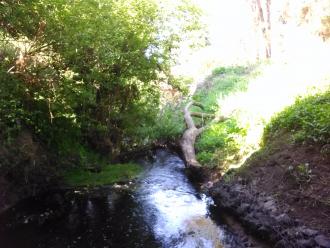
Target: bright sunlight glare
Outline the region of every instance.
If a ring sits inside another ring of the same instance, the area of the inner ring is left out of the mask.
[[[323,40],[318,34],[321,24],[321,17],[330,13],[330,2],[325,0],[313,5],[313,10],[307,1],[292,1],[281,0],[272,2],[271,10],[272,32],[271,40],[272,46],[272,56],[271,60],[259,67],[259,75],[250,80],[247,91],[231,95],[223,99],[219,97],[218,101],[219,107],[219,115],[229,115],[233,112],[244,126],[249,126],[245,143],[250,148],[242,147],[242,151],[247,157],[254,151],[258,149],[264,126],[276,112],[293,103],[297,97],[329,87],[330,79],[330,43]],[[227,1],[209,0],[196,0],[196,2],[204,11],[204,21],[207,27],[209,45],[189,55],[188,50],[183,50],[181,63],[173,71],[192,77],[194,82],[191,89],[193,93],[197,84],[201,83],[214,68],[221,66],[254,64],[258,61],[262,61],[263,51],[259,50],[263,45],[262,37],[254,25],[254,16],[248,1],[240,0]],[[283,22],[280,18],[286,18]]]

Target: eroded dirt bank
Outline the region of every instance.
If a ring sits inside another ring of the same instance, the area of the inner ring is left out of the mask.
[[[275,247],[330,247],[330,155],[329,145],[320,146],[314,145],[298,145],[290,144],[284,136],[274,142],[266,148],[254,154],[245,164],[242,168],[235,171],[231,171],[211,187],[209,191],[215,202],[219,211],[226,211],[235,217],[245,226],[247,231],[267,241]]]
[[[210,192],[219,210],[226,211],[234,216],[245,226],[247,231],[261,239],[268,241],[275,247],[291,248],[300,247],[330,247],[330,240],[318,230],[312,229],[306,226],[297,219],[292,218],[288,213],[288,211],[278,206],[278,202],[272,197],[260,193],[239,183],[231,183],[219,182],[213,186]]]

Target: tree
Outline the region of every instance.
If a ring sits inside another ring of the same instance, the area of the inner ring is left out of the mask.
[[[255,25],[261,32],[263,39],[264,46],[265,52],[265,57],[267,58],[271,58],[272,51],[271,40],[271,0],[251,0],[250,4],[255,17],[254,18]]]
[[[116,156],[125,145],[141,142],[144,137],[139,137],[136,125],[152,125],[158,109],[160,92],[159,81],[171,82],[170,68],[175,61],[175,53],[181,42],[192,35],[196,35],[201,28],[199,21],[200,11],[187,0],[177,1],[174,5],[171,1],[138,0],[13,0],[1,1],[0,22],[1,28],[6,38],[15,51],[15,57],[4,71],[20,80],[20,85],[26,89],[20,96],[23,108],[31,112],[31,125],[35,127],[44,138],[55,138],[69,130],[79,130],[83,139],[98,147],[107,147],[103,150]]]

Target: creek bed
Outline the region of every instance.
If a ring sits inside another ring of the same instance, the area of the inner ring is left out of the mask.
[[[229,231],[227,227],[213,221],[210,216],[209,207],[212,203],[211,199],[196,191],[189,181],[184,173],[184,163],[179,157],[165,150],[160,150],[155,153],[154,161],[149,163],[146,170],[138,180],[130,185],[108,186],[88,192],[80,190],[67,190],[47,193],[21,202],[0,216],[0,243],[3,248],[74,248],[94,247],[99,248],[136,248],[140,247],[149,248],[163,247],[168,248],[238,248],[244,246],[238,237]]]

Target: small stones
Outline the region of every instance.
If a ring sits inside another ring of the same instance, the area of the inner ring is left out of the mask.
[[[315,242],[311,237],[310,239],[306,239],[298,240],[297,243],[298,247],[305,248],[310,248],[315,247]]]
[[[249,211],[249,207],[250,205],[246,203],[242,203],[237,209],[237,211],[240,215],[241,214],[245,213]]]
[[[315,238],[316,243],[323,248],[330,248],[330,239],[328,238],[323,235],[317,235]]]
[[[280,240],[275,244],[274,248],[286,248],[286,242],[282,239]]]
[[[305,236],[310,237],[315,237],[318,233],[318,231],[304,227],[302,227],[299,229]]]
[[[322,248],[330,248],[330,239],[322,235],[319,235],[318,231],[310,229],[304,226],[297,220],[290,218],[288,211],[279,212],[276,201],[271,197],[254,190],[249,189],[238,183],[216,183],[210,190],[212,196],[215,203],[219,208],[224,209],[233,214],[255,235],[268,241],[274,245],[273,247],[282,248],[294,247],[309,248],[321,247]]]
[[[264,208],[265,208],[271,211],[276,211],[275,201],[273,200],[268,200],[268,201],[264,203]]]
[[[270,230],[263,225],[264,226],[259,227],[257,230],[258,234],[263,238],[267,237],[269,235],[270,231]]]
[[[280,214],[280,215],[275,217],[275,220],[280,223],[284,225],[290,225],[288,224],[292,223],[292,221],[290,217],[286,214]]]

